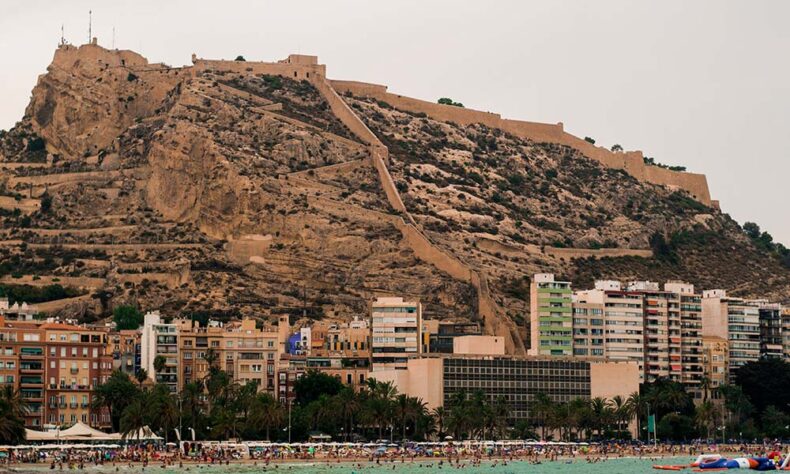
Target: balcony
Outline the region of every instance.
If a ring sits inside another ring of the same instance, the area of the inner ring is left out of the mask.
[[[70,373],[74,375],[79,373],[79,369],[77,368],[71,368],[70,371]]]
[[[43,373],[43,367],[39,364],[35,365],[21,364],[19,368],[20,369],[20,373],[34,373],[38,374]]]

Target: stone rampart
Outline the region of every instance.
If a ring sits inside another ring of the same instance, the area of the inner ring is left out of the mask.
[[[569,248],[545,247],[543,252],[547,255],[559,258],[584,258],[591,257],[595,258],[614,257],[623,257],[630,256],[647,258],[651,258],[653,254],[652,250],[648,249],[634,249],[612,248],[593,249]]]
[[[401,213],[405,217],[396,219],[396,225],[402,233],[405,242],[418,258],[458,280],[471,283],[478,293],[478,314],[483,318],[487,333],[502,336],[505,341],[506,350],[510,353],[525,354],[524,346],[512,322],[502,317],[490,295],[485,275],[477,272],[462,260],[442,250],[431,242],[429,238],[419,230],[413,218],[406,209],[387,167],[388,151],[386,147],[342,99],[328,80],[317,86],[329,103],[336,116],[363,141],[369,144],[371,160],[379,175],[381,183],[391,207]]]
[[[627,152],[613,152],[605,148],[596,146],[580,138],[565,132],[563,123],[551,124],[504,119],[498,114],[430,102],[394,94],[387,91],[387,86],[353,81],[332,80],[331,84],[340,94],[349,92],[355,95],[369,97],[382,101],[398,109],[414,113],[423,113],[436,120],[465,125],[479,123],[492,128],[498,128],[520,137],[540,142],[557,143],[571,147],[610,168],[623,169],[640,181],[672,187],[686,191],[696,199],[707,205],[713,205],[705,175],[673,171],[659,167],[645,164],[641,151]]]
[[[303,56],[291,55],[288,59],[278,62],[263,62],[199,59],[193,55],[193,67],[196,72],[209,71],[222,71],[243,74],[250,74],[257,75],[261,74],[278,75],[298,80],[304,79],[313,82],[317,79],[325,77],[325,65],[310,62],[294,58],[303,58]]]

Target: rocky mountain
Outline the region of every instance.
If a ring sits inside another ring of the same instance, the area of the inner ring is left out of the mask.
[[[782,263],[783,249],[747,234],[699,188],[699,176],[667,175],[666,170],[637,169],[628,164],[612,165],[609,154],[571,140],[525,134],[494,123],[443,116],[447,104],[429,115],[417,106],[329,80],[314,57],[295,56],[278,63],[194,60],[191,67],[176,68],[150,63],[136,53],[88,45],[59,47],[49,68],[39,79],[23,119],[9,132],[0,132],[0,268],[2,283],[59,284],[83,288],[84,296],[42,304],[43,309],[90,317],[104,317],[113,306],[128,301],[169,314],[251,315],[265,320],[287,312],[295,317],[346,319],[366,313],[367,302],[376,295],[395,294],[422,299],[428,317],[483,321],[487,331],[509,335],[511,351],[523,350],[530,274],[549,270],[584,287],[595,278],[646,279],[684,278],[702,288],[725,287],[741,295],[790,301],[790,269]]]

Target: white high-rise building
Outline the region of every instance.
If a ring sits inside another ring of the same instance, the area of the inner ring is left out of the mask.
[[[158,383],[165,383],[173,392],[177,391],[178,383],[178,326],[174,324],[163,324],[159,311],[152,311],[145,314],[141,337],[141,368],[145,369],[149,377]],[[163,366],[160,371],[156,371],[156,359],[159,355],[163,358]]]
[[[385,368],[406,369],[408,357],[421,353],[422,345],[422,308],[419,301],[405,301],[400,297],[381,297],[371,304],[371,357],[374,370]]]

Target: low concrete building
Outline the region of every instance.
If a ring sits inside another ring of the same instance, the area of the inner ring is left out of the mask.
[[[463,336],[454,338],[453,343],[453,353],[457,355],[505,355],[505,342],[503,337],[493,336]]]
[[[442,355],[425,355],[408,360],[407,370],[383,370],[375,373],[376,380],[393,382],[400,392],[422,399],[430,410],[441,406],[448,408],[455,393],[464,392],[470,394],[479,390],[492,402],[499,397],[504,397],[510,407],[511,422],[526,419],[530,413],[530,407],[537,394],[544,393],[557,402],[568,402],[577,398],[612,397],[618,395],[626,397],[639,390],[639,366],[633,362],[600,362],[572,359],[498,356]]]

